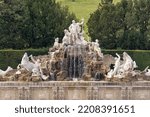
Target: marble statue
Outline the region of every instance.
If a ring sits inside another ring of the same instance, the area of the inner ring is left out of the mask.
[[[134,68],[137,68],[136,62],[132,60],[132,58],[125,52],[123,52],[123,59],[124,63],[121,65],[123,66],[121,66],[124,71],[134,70]]]
[[[116,55],[117,57],[115,59],[115,64],[114,69],[111,69],[109,73],[108,71],[107,78],[111,78],[115,76],[115,74],[116,76],[120,67],[120,60],[121,58],[119,54],[117,52]]]
[[[64,31],[65,36],[64,34],[64,36],[62,42],[63,40],[62,44],[64,45],[68,45],[71,44],[72,41],[70,37],[71,33],[66,29]]]
[[[58,49],[60,48],[59,39],[60,38],[56,38],[54,43],[53,48]]]
[[[149,67],[148,65],[143,72],[146,74],[144,75],[150,77],[150,69],[148,69]]]
[[[0,69],[0,76],[5,76],[5,74],[8,74],[6,73],[10,71],[13,70],[13,67],[12,69],[9,65],[5,71],[4,71]]]
[[[69,26],[69,30],[73,39],[73,43],[74,42],[76,41],[78,37],[79,27],[77,23],[76,24],[75,20],[72,20],[72,24]]]
[[[119,54],[117,52],[116,54],[117,58],[116,59],[114,68],[113,73],[113,75],[116,75],[119,69],[120,65],[120,60],[121,58]]]
[[[73,41],[73,43],[76,43],[76,40],[78,43],[78,40],[81,40],[80,37],[81,30],[84,30],[81,28],[83,28],[84,20],[83,18],[80,24],[78,21],[76,24],[75,20],[72,20],[72,24],[69,26],[69,30],[71,34],[71,37]],[[81,25],[82,27],[80,27]]]
[[[150,70],[149,68],[145,74],[146,76],[150,76]]]
[[[93,44],[94,48],[94,52],[95,50],[99,56],[103,58],[103,55],[100,48],[98,39],[96,39],[94,45]]]
[[[20,66],[24,67],[26,69],[31,72],[32,72],[33,69],[37,69],[38,71],[38,65],[33,63],[34,62],[30,62],[29,59],[29,58],[27,54],[28,53],[25,53],[22,58]]]
[[[126,77],[129,73],[133,75],[131,76],[134,76],[139,73],[134,72],[134,69],[137,68],[136,62],[132,60],[132,58],[125,52],[123,52],[123,60],[122,62],[120,58],[121,58],[116,52],[117,59],[116,57],[114,69],[109,71],[106,77],[109,78],[117,77],[118,78],[122,78]]]
[[[42,69],[41,71],[41,66],[40,59],[36,60],[34,59],[32,55],[30,55],[30,57],[32,61],[33,62],[29,61],[29,57],[28,57],[27,53],[25,53],[22,58],[21,63],[20,65],[24,68],[30,72],[32,72],[32,76],[38,76],[42,78],[44,80],[46,80],[48,77],[44,75],[43,74]]]
[[[114,72],[112,68],[107,74],[106,77],[108,78],[112,78],[114,74]]]
[[[41,80],[47,80],[48,78],[48,76],[44,75],[41,67],[41,60],[39,59],[35,60],[31,54],[30,57],[33,62],[38,68],[39,69],[35,68],[33,69],[32,72],[32,76],[39,76],[43,79]]]

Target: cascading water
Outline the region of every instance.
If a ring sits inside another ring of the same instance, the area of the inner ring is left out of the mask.
[[[73,46],[69,45],[71,46],[66,47],[67,52],[64,53],[67,54],[65,59],[67,60],[66,63],[67,61],[66,65],[67,63],[67,70],[66,68],[67,75],[70,79],[75,78],[81,78],[84,70],[84,62],[83,58],[81,45],[71,45]]]

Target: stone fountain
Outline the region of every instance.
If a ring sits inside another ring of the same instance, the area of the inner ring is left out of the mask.
[[[47,55],[32,56],[31,54],[29,57],[27,53],[24,54],[20,63],[16,69],[12,69],[9,65],[6,71],[0,70],[0,99],[7,99],[11,100],[17,99],[26,100],[30,99],[31,100],[37,99],[35,100],[47,100],[76,99],[87,99],[91,100],[104,99],[121,99],[125,100],[144,99],[150,99],[150,70],[147,66],[144,71],[137,70],[137,66],[135,61],[124,51],[120,56],[117,52],[115,58],[111,55],[103,55],[100,48],[98,39],[95,40],[95,42],[86,41],[84,37],[84,32],[83,28],[84,24],[84,20],[80,20],[82,21],[77,23],[73,20],[69,28],[64,30],[64,38],[60,40],[56,37],[53,47],[49,49],[49,51]]]
[[[53,47],[49,49],[48,55],[40,56],[33,57],[32,55],[28,56],[27,52],[23,56],[21,62],[17,67],[17,69],[12,69],[10,66],[6,71],[0,70],[0,80],[3,81],[110,81],[123,82],[143,80],[149,80],[150,78],[150,69],[148,69],[148,67],[143,71],[135,70],[137,67],[136,62],[132,60],[132,58],[125,52],[124,51],[122,55],[120,55],[116,53],[116,57],[114,57],[110,55],[103,55],[99,46],[99,42],[97,38],[94,42],[87,41],[84,37],[84,32],[83,28],[84,24],[84,20],[82,18],[81,22],[75,22],[75,20],[73,20],[71,26],[70,24],[69,28],[64,30],[64,36],[62,40],[62,42],[60,42],[59,38],[56,38]]]

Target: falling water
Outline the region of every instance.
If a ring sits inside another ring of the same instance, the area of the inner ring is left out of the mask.
[[[71,45],[73,46],[68,46],[66,50],[65,54],[68,54],[63,56],[65,56],[67,61],[66,60],[67,64],[67,68],[66,70],[69,78],[71,79],[75,78],[76,79],[81,78],[84,70],[83,69],[84,65],[83,54],[84,56],[83,51],[83,50],[82,46],[84,45]]]

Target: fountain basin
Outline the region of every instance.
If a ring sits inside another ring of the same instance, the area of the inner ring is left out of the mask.
[[[93,81],[60,81],[62,82],[56,81],[47,81],[43,82],[0,82],[0,99],[3,100],[53,100],[146,100],[150,99],[150,81],[142,81],[126,82],[128,83],[123,82],[117,83],[119,82],[100,81],[101,82]]]

